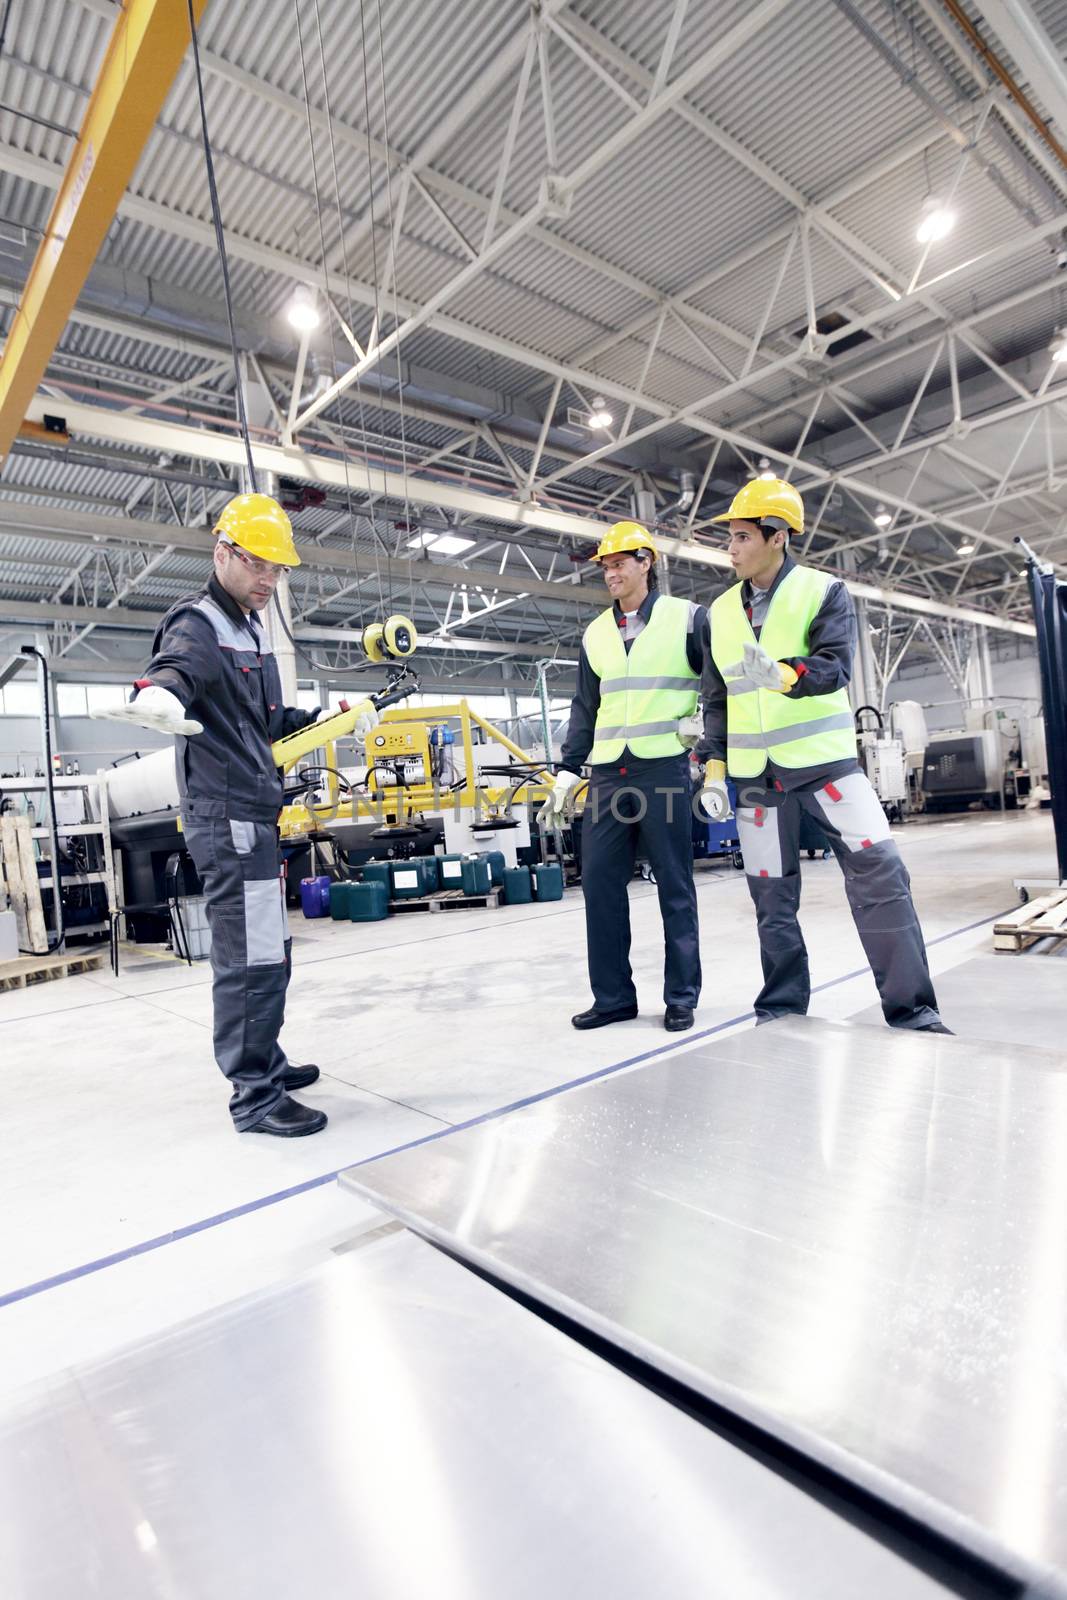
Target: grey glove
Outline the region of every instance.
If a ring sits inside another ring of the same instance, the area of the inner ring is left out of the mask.
[[[582,780],[576,773],[563,769],[556,776],[552,790],[538,811],[536,819],[540,826],[551,828],[559,827],[564,815],[570,793]]]

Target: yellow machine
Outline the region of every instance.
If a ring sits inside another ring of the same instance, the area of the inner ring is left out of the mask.
[[[416,819],[457,818],[475,830],[512,827],[511,813],[516,804],[542,801],[551,787],[550,770],[471,709],[465,699],[434,708],[413,708],[400,703],[418,690],[420,680],[406,663],[417,647],[416,626],[406,617],[395,615],[364,630],[363,648],[374,665],[388,663],[386,685],[354,705],[343,704],[336,714],[275,742],[271,749],[278,767],[294,778],[279,823],[283,839],[293,843],[362,823],[403,830]],[[373,708],[381,717],[364,740],[365,771],[347,777],[340,769],[336,743],[354,733],[362,717]],[[493,751],[475,736],[475,729],[500,750],[499,765],[492,765]]]
[[[433,708],[392,705],[367,737],[365,745],[366,776],[343,795],[333,741],[352,730],[360,708],[356,707],[274,746],[303,744],[294,759],[326,745],[324,760],[315,770],[324,774],[326,797],[321,803],[304,797],[284,807],[280,821],[282,836],[296,842],[325,826],[355,822],[401,825],[417,817],[470,811],[483,824],[507,817],[514,806],[543,800],[551,787],[547,768],[461,700]],[[486,747],[475,740],[476,728],[512,759],[486,771],[475,752]]]

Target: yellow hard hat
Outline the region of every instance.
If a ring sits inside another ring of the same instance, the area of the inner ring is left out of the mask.
[[[637,522],[624,520],[616,523],[609,528],[602,538],[595,554],[591,559],[600,560],[607,556],[619,554],[633,553],[643,550],[649,550],[652,562],[656,560],[657,550],[653,540],[647,529]]]
[[[783,520],[794,533],[802,533],[804,529],[804,511],[802,498],[797,490],[785,480],[756,478],[745,485],[735,496],[727,512],[710,520],[717,523],[724,523],[733,520],[746,520],[758,522],[767,517],[775,517]]]
[[[294,541],[289,517],[276,500],[266,494],[250,493],[236,496],[225,505],[217,520],[214,533],[258,558],[279,565],[293,567],[301,565]]]

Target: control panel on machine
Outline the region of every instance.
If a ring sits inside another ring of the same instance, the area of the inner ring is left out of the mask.
[[[365,749],[369,768],[384,768],[392,782],[405,786],[412,786],[426,782],[430,768],[428,728],[420,724],[381,722],[366,740]]]

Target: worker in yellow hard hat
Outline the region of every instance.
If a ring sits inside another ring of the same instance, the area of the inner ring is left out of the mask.
[[[639,854],[648,860],[656,880],[665,937],[664,1026],[672,1032],[692,1027],[701,984],[697,907],[693,873],[691,795],[688,749],[681,726],[695,715],[708,625],[706,608],[658,592],[656,543],[642,524],[622,520],[608,529],[595,551],[612,604],[586,628],[581,647],[577,687],[554,787],[537,820],[545,827],[558,826],[587,763],[591,776],[581,824],[581,855],[592,1007],[572,1017],[574,1027],[584,1031],[638,1016],[638,1002],[629,959],[630,929],[628,890]]]
[[[315,721],[317,713],[284,706],[278,667],[261,617],[282,575],[300,563],[289,518],[279,503],[267,494],[240,494],[225,505],[214,527],[213,573],[204,589],[172,605],[156,632],[151,660],[131,702],[112,716],[174,735],[184,840],[202,882],[212,937],[215,1057],[232,1088],[230,1109],[236,1129],[292,1137],[316,1132],[326,1126],[326,1114],[291,1099],[288,1090],[307,1087],[320,1076],[317,1065],[291,1066],[278,1041],[291,962],[277,826],[284,788],[271,754],[271,743]],[[369,710],[357,731],[368,732],[378,715]]]
[[[754,1005],[758,1021],[807,1012],[810,990],[807,952],[797,919],[800,891],[800,824],[805,813],[822,828],[843,870],[849,905],[878,987],[886,1020],[894,1027],[948,1033],[939,1016],[922,935],[911,897],[909,879],[881,805],[859,762],[848,689],[856,640],[856,616],[848,588],[835,574],[797,564],[789,551],[789,536],[805,530],[801,494],[785,480],[758,478],[742,487],[717,522],[728,526],[728,556],[738,581],[716,599],[710,609],[710,643],[703,676],[704,733],[697,752],[706,761],[704,795],[709,813],[721,816],[727,773],[737,786],[739,840],[758,923],[764,983]]]

